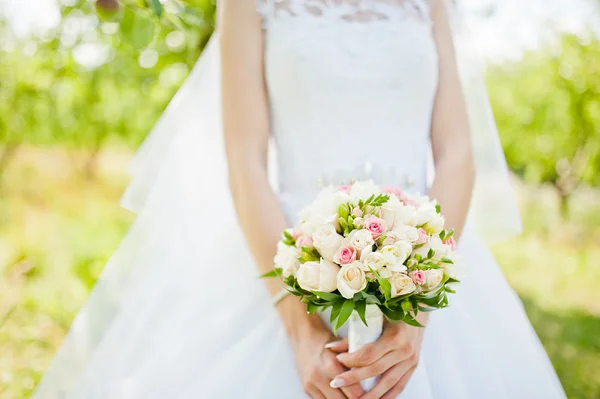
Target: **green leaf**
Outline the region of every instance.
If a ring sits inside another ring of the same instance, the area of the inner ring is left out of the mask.
[[[375,275],[380,286],[382,288],[385,299],[388,300],[391,298],[391,283],[386,279],[381,277],[380,274],[371,268],[369,268],[371,272]]]
[[[435,254],[435,250],[432,248],[430,248],[429,252],[428,250],[427,258],[433,258]]]
[[[307,301],[307,313],[312,315],[313,314],[318,310],[318,306],[317,306],[313,303],[309,301],[308,303]]]
[[[406,300],[402,300],[400,304],[401,304],[401,309],[402,307],[403,311],[408,312],[412,308],[409,300],[405,299]]]
[[[382,306],[380,306],[381,312],[385,315],[387,319],[393,322],[399,322],[404,320],[405,314],[403,310],[399,307],[392,309],[387,308]]]
[[[158,18],[159,17],[161,16],[163,11],[163,7],[159,0],[151,0],[151,4],[153,9]]]
[[[281,276],[282,274],[283,269],[281,268],[276,268],[266,273],[262,274],[259,278],[269,278]]]
[[[442,230],[439,235],[439,238],[442,240],[444,240],[446,233],[446,231],[444,230]]]
[[[284,230],[282,234],[282,242],[287,245],[290,246],[295,246],[295,241],[292,235],[286,230]]]
[[[439,214],[441,211],[441,207],[438,203],[435,208],[437,213]]]
[[[318,291],[313,291],[313,294],[320,298],[325,300],[328,301],[334,302],[342,298],[341,296],[337,294],[324,292]]]
[[[354,306],[361,319],[366,326],[368,326],[368,324],[366,320],[366,301],[362,300],[361,301],[357,301]]]
[[[336,331],[346,322],[351,315],[354,309],[355,304],[353,300],[352,299],[349,299],[345,300],[341,308],[339,316],[336,325]]]
[[[338,300],[333,306],[331,311],[330,320],[330,324],[335,327],[335,321],[338,317],[340,313],[342,306],[345,302],[345,300]]]
[[[412,317],[408,312],[403,320],[406,324],[417,327],[425,327],[421,324],[413,317]]]

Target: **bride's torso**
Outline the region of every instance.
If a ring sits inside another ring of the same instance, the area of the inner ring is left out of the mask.
[[[258,6],[263,18],[265,41],[265,73],[271,110],[271,124],[277,150],[280,191],[292,213],[311,200],[319,185],[325,183],[341,183],[350,179],[373,177],[385,184],[395,184],[417,191],[425,190],[431,118],[437,85],[438,71],[437,53],[432,34],[429,5],[423,0],[267,0]]]

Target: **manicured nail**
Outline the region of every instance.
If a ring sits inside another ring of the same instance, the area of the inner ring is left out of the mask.
[[[330,384],[330,387],[333,388],[340,388],[346,385],[344,380],[340,378],[335,378],[337,379],[332,380]]]
[[[334,347],[338,345],[338,342],[337,341],[333,341],[333,342],[328,343],[323,347],[327,349]]]

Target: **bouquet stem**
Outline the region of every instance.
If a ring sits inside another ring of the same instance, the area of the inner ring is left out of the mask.
[[[375,342],[381,336],[383,328],[383,315],[377,305],[368,304],[366,310],[366,319],[368,326],[365,325],[356,311],[353,312],[348,321],[348,333],[349,351],[350,353],[355,352],[366,345]],[[371,390],[377,381],[378,377],[374,377],[361,381],[360,384],[365,392]]]

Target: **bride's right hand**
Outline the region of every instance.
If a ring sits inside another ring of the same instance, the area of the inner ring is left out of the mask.
[[[359,384],[350,385],[346,387],[335,389],[330,386],[331,381],[338,375],[347,370],[336,358],[337,353],[325,348],[326,344],[337,340],[325,325],[318,315],[306,315],[305,305],[292,298],[286,298],[278,307],[289,335],[294,352],[299,375],[305,391],[312,399],[354,399],[360,397],[365,393]]]

